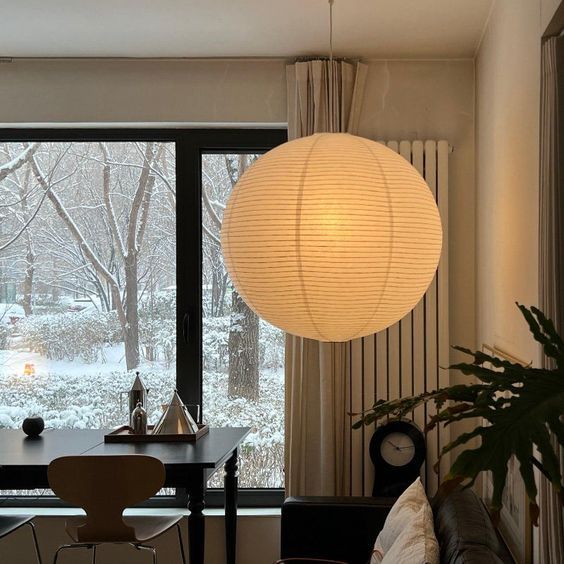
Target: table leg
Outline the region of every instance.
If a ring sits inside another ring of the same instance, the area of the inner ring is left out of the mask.
[[[190,564],[204,564],[205,532],[205,520],[203,512],[205,505],[204,497],[205,493],[204,476],[204,472],[198,472],[198,475],[193,475],[189,481],[188,496],[189,494],[188,508],[190,512],[188,518],[189,546]]]
[[[224,482],[225,500],[225,524],[226,546],[226,560],[227,564],[235,564],[236,558],[236,540],[237,518],[238,471],[238,453],[236,448],[232,455],[225,464]]]

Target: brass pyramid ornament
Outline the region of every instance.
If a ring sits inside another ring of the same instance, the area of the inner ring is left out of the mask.
[[[158,422],[155,426],[152,433],[153,435],[186,434],[195,434],[198,430],[198,426],[188,411],[186,407],[182,402],[176,390],[171,400],[165,411]]]

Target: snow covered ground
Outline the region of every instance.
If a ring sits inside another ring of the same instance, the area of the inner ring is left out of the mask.
[[[104,348],[105,363],[91,363],[48,359],[39,354],[18,350],[0,350],[0,428],[19,428],[24,418],[33,415],[42,415],[48,428],[91,428],[110,427],[127,423],[127,397],[121,394],[130,388],[135,374],[126,372],[123,356],[123,344]],[[204,374],[204,388],[203,413],[204,421],[212,426],[248,426],[252,428],[251,434],[241,449],[240,487],[283,487],[283,436],[284,414],[283,369],[269,369],[261,374],[260,400],[256,402],[239,399],[229,399],[227,393],[227,374],[223,371],[206,370]],[[176,377],[175,365],[165,367],[163,363],[145,361],[139,369],[145,384],[150,389],[148,410],[149,420],[154,423],[160,415],[160,406],[170,400]],[[31,364],[35,373],[31,375],[24,375],[25,366]],[[218,476],[211,485],[221,485]]]

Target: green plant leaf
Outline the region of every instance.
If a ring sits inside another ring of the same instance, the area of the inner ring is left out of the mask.
[[[517,304],[529,326],[535,340],[542,344],[545,354],[556,361],[556,369],[540,369],[509,362],[479,351],[475,352],[461,347],[453,347],[474,358],[472,363],[459,363],[449,367],[476,377],[480,382],[466,385],[456,385],[416,396],[388,401],[379,401],[354,424],[356,429],[364,423],[372,423],[384,417],[402,417],[422,403],[433,401],[438,411],[428,422],[427,428],[432,428],[438,424],[448,425],[464,419],[478,418],[477,427],[471,432],[462,434],[443,448],[441,456],[474,439],[479,438],[479,447],[465,449],[456,457],[440,489],[446,491],[457,483],[473,484],[481,472],[491,472],[493,487],[491,504],[495,516],[501,508],[503,491],[507,480],[508,464],[512,456],[516,458],[529,500],[533,519],[538,515],[537,494],[534,466],[539,468],[564,500],[564,493],[559,461],[550,438],[551,431],[560,445],[564,447],[564,423],[561,418],[564,411],[564,342],[549,319],[538,308],[530,308]],[[536,450],[541,455],[541,462],[532,457]]]

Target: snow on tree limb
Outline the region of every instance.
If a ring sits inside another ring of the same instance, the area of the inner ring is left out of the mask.
[[[122,259],[125,258],[126,254],[124,243],[118,228],[114,209],[111,201],[110,192],[110,178],[111,174],[110,169],[110,165],[108,161],[108,155],[105,143],[100,143],[99,145],[104,158],[103,165],[103,198],[111,232],[116,242],[117,247]]]
[[[154,143],[147,143],[144,155],[144,163],[147,164],[143,168],[139,177],[138,186],[133,199],[129,220],[127,239],[127,252],[138,252],[138,227],[137,222],[141,207],[145,196],[145,192],[154,182],[154,177],[151,173],[150,169],[150,165],[154,157]]]
[[[45,191],[41,198],[41,199],[36,208],[32,214],[29,218],[23,225],[19,231],[6,243],[0,246],[0,251],[4,250],[18,240],[20,236],[24,233],[37,215],[44,201],[48,194],[48,191]]]
[[[216,235],[212,233],[208,227],[204,224],[202,224],[202,228],[204,233],[216,244],[220,247],[221,247],[221,243],[220,239]]]
[[[220,229],[222,225],[222,221],[217,214],[210,201],[207,191],[204,189],[202,189],[202,198],[205,206],[212,220],[216,226]],[[212,180],[205,170],[202,170],[202,173],[213,186],[213,182]]]
[[[39,143],[30,143],[23,152],[16,157],[10,161],[0,166],[0,182],[10,174],[14,172],[26,163],[31,156],[35,153],[39,146]]]
[[[222,210],[224,210],[226,209],[226,205],[218,201],[214,200],[210,200],[210,204],[215,207],[217,207]]]
[[[140,250],[143,239],[148,221],[149,212],[151,199],[155,183],[155,177],[153,173],[154,167],[151,165],[155,162],[162,156],[164,146],[160,145],[156,154],[153,158],[153,161],[147,163],[151,172],[151,175],[148,180],[146,189],[143,198],[141,206],[141,217],[137,233],[136,242],[136,248]]]
[[[63,204],[46,179],[33,154],[28,158],[36,179],[46,192],[47,196],[54,206],[56,211],[80,246],[85,255],[99,273],[109,284],[118,288],[117,282],[113,276],[101,262],[89,245],[82,234],[80,230],[68,212]]]

